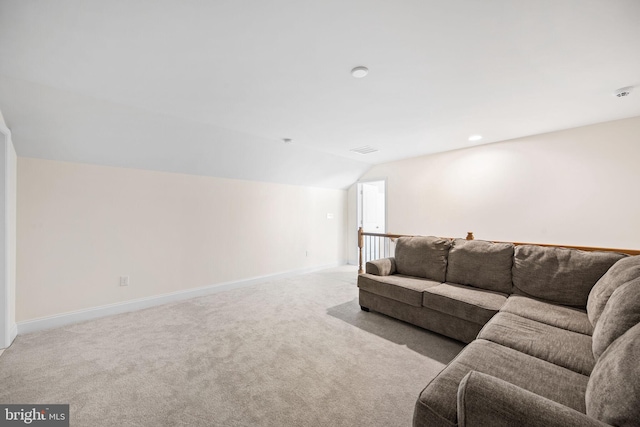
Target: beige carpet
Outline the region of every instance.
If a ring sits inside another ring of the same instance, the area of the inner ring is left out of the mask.
[[[70,403],[71,426],[410,426],[415,401],[420,391],[462,348],[462,344],[375,313],[361,312],[357,301],[356,268],[348,266],[322,271],[74,325],[20,336],[0,358],[0,403]]]

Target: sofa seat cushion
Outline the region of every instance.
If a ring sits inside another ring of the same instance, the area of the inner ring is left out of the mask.
[[[359,304],[369,309],[420,327],[465,343],[470,343],[475,339],[482,327],[481,325],[424,307],[416,307],[359,289]],[[429,354],[436,359],[438,359],[438,349],[432,349]]]
[[[585,393],[589,377],[515,350],[486,340],[478,339],[470,344],[435,378],[429,383],[419,396],[414,413],[414,427],[431,426],[455,426],[457,419],[457,393],[460,382],[471,371],[477,371],[503,380],[529,391],[581,412],[585,414]]]
[[[441,284],[430,280],[401,275],[379,276],[368,274],[362,274],[358,276],[358,287],[366,291],[414,306],[418,307],[422,307],[423,292],[427,289]]]
[[[494,315],[498,312],[507,299],[507,295],[501,293],[479,289],[467,286],[449,283],[444,283],[437,286],[426,288],[423,297],[422,305],[431,309],[456,316],[460,318],[480,324],[485,324]]]
[[[632,256],[620,260],[609,269],[598,281],[592,289],[588,297],[587,310],[589,318],[594,327],[602,313],[610,297],[617,288],[630,281],[640,278],[640,256]]]
[[[494,342],[585,375],[590,375],[595,363],[592,351],[592,340],[590,336],[552,326],[509,313],[501,312],[493,317],[479,333],[478,338]]]
[[[397,240],[395,250],[395,264],[397,273],[405,275],[418,277],[443,282],[445,281],[448,254],[451,246],[451,240],[430,236],[417,236],[413,237],[401,237]]]
[[[446,282],[461,284],[504,293],[512,293],[512,269],[514,249],[514,245],[510,243],[494,243],[486,241],[476,240],[455,239],[449,253],[446,277]]]
[[[537,298],[559,304],[584,308],[591,290],[598,280],[606,273],[609,268],[627,255],[610,252],[590,252],[564,248],[539,246],[535,245],[516,246],[512,273],[513,277],[514,293]]]
[[[593,327],[588,318],[586,311],[581,309],[558,305],[519,295],[511,295],[508,299],[505,305],[501,308],[501,312],[506,312],[543,323],[583,334],[590,335],[593,333]]]

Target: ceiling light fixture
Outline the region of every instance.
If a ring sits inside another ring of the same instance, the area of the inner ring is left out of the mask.
[[[356,78],[361,78],[365,77],[368,73],[369,71],[367,67],[363,66],[358,66],[354,68],[351,71],[352,76]]]
[[[472,135],[467,139],[472,142],[478,141],[482,139],[482,136],[480,135]]]

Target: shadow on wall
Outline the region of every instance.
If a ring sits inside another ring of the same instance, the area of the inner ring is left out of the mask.
[[[510,194],[518,188],[510,188],[514,185],[510,178],[516,174],[523,173],[522,168],[527,162],[518,161],[517,156],[513,153],[493,147],[478,151],[466,150],[456,153],[457,157],[442,171],[442,178],[439,193],[448,201],[462,206],[473,205],[482,205],[497,198],[499,202],[505,194]]]
[[[463,343],[429,331],[374,312],[365,312],[360,309],[357,297],[351,301],[327,309],[327,314],[368,332],[399,345],[405,345],[410,349],[426,357],[447,365],[464,347]]]

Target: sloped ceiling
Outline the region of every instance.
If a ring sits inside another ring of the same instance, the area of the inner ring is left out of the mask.
[[[640,85],[640,2],[636,0],[577,0],[528,2],[459,0],[337,1],[276,0],[190,1],[0,0],[0,105],[19,155],[225,177],[337,188],[349,186],[373,164],[470,146],[469,134],[482,134],[484,143],[640,115],[640,89],[623,99],[611,95],[617,87]],[[368,77],[355,80],[348,71],[359,64],[371,68]],[[366,145],[380,150],[366,156],[349,150]],[[293,144],[283,144],[282,138],[292,138]]]

